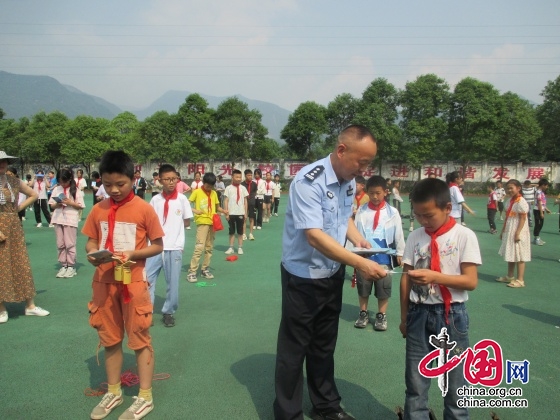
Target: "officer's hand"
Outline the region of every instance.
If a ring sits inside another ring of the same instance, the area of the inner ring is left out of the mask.
[[[401,322],[399,326],[399,329],[404,339],[405,337],[406,339],[406,322],[402,321]]]
[[[368,281],[376,281],[386,276],[387,274],[386,270],[384,269],[378,264],[370,260],[364,258],[360,265],[356,267],[357,270],[360,274],[362,278]]]

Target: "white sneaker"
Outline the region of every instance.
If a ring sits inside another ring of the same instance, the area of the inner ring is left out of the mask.
[[[4,310],[0,312],[0,324],[8,322],[8,312]]]
[[[49,228],[54,228],[55,226],[55,225],[51,223],[50,225],[49,223]]]
[[[92,411],[90,415],[90,419],[102,419],[108,416],[113,409],[118,406],[122,404],[123,400],[122,395],[117,395],[107,392],[103,397],[101,401]]]
[[[186,229],[188,230],[191,230],[191,227],[189,226],[188,225]]]
[[[413,232],[414,228],[412,226],[409,228],[409,232]]]
[[[248,239],[247,238],[246,233],[245,235],[244,233],[242,238],[244,241]]]
[[[187,276],[187,281],[190,283],[196,283],[197,281],[197,277],[195,272],[189,272]]]
[[[39,317],[47,316],[51,313],[37,306],[33,307],[35,308],[29,309],[25,308],[25,315],[28,316],[41,316]]]
[[[238,248],[238,253],[239,255],[243,255],[244,253],[242,248]]]
[[[118,420],[138,420],[144,417],[153,410],[154,406],[153,401],[147,401],[142,398],[134,396],[135,401],[124,413],[119,416]]]
[[[22,217],[22,221],[26,221],[26,218],[24,217]]]
[[[225,254],[229,255],[234,253],[234,249],[231,247],[229,248],[227,248],[229,249],[225,251]]]
[[[262,228],[259,226],[256,227],[257,230],[261,230]]]
[[[249,240],[253,241],[254,240],[256,239],[254,238],[253,234],[250,234],[249,236]]]
[[[66,272],[68,268],[63,266],[60,269],[56,275],[57,278],[62,278],[66,277]]]
[[[273,216],[278,217],[278,214],[276,213],[273,214],[275,215]]]
[[[461,225],[463,226],[467,226],[465,222],[462,222]]]
[[[77,275],[77,270],[73,267],[68,267],[67,269],[64,277],[67,278],[69,278],[73,277]]]
[[[37,228],[41,228],[42,227],[42,223],[38,223],[36,226]]]

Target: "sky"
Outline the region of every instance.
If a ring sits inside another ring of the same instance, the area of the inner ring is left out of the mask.
[[[433,73],[445,79],[452,89],[462,79],[469,76],[491,83],[501,92],[511,91],[537,103],[543,102],[540,94],[547,83],[560,75],[560,3],[556,0],[383,1],[375,0],[320,1],[276,0],[160,0],[99,0],[86,2],[73,0],[0,0],[0,70],[18,74],[47,75],[87,93],[101,97],[125,109],[145,108],[169,90],[187,91],[216,96],[242,95],[249,98],[271,102],[292,111],[306,100],[326,104],[344,92],[359,97],[373,80],[382,77],[400,89],[423,74]]]

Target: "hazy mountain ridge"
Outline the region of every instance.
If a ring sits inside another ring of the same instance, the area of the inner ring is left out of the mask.
[[[21,75],[0,71],[0,106],[6,114],[5,118],[18,119],[25,117],[30,117],[42,111],[49,113],[59,111],[71,118],[81,115],[86,115],[111,119],[120,113],[127,110],[117,106],[99,97],[85,93],[72,86],[62,84],[52,77],[46,76]],[[270,137],[280,142],[280,132],[287,122],[291,112],[272,103],[247,98],[241,95],[234,95],[247,104],[250,109],[256,109],[261,113],[263,125],[268,128]],[[142,120],[160,110],[175,114],[190,92],[173,90],[165,93],[146,108],[137,110],[129,109],[138,119]],[[208,95],[199,94],[208,101],[210,107],[216,109],[221,102],[227,98]]]

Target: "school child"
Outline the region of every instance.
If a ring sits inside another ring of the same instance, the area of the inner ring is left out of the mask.
[[[256,222],[255,220],[257,230],[262,230],[263,216],[264,197],[265,189],[265,182],[262,178],[262,170],[258,168],[254,170],[254,179],[257,185],[257,190],[255,198],[256,214]]]
[[[502,182],[501,181],[497,181],[495,190],[498,201],[498,211],[500,215],[500,220],[503,221],[504,200],[506,196],[506,194],[505,190],[502,186]]]
[[[214,188],[216,181],[216,177],[211,171],[204,174],[202,181],[203,183],[202,187],[193,191],[189,198],[194,216],[194,220],[197,226],[194,251],[191,259],[189,271],[187,277],[187,281],[191,283],[197,282],[197,272],[199,265],[200,258],[204,251],[204,257],[201,268],[201,276],[207,279],[211,279],[215,276],[208,270],[212,256],[215,233],[213,229],[213,218],[214,214],[219,213],[227,214],[227,211],[220,207],[217,194]]]
[[[542,241],[540,237],[540,233],[542,228],[544,224],[544,219],[545,213],[551,214],[551,212],[547,207],[546,191],[549,185],[549,181],[544,178],[539,180],[537,189],[535,197],[535,207],[533,212],[535,223],[533,232],[534,238],[533,244],[541,246],[547,242]]]
[[[401,214],[401,204],[403,201],[402,197],[400,195],[400,181],[395,179],[392,183],[393,187],[392,188],[392,192],[393,200],[392,198],[393,207],[397,209],[397,210],[400,216]]]
[[[411,194],[415,217],[422,227],[414,231],[408,236],[403,257],[404,268],[400,286],[401,316],[400,332],[406,338],[405,381],[406,386],[404,414],[406,419],[428,418],[428,397],[431,379],[423,376],[419,371],[419,362],[436,348],[430,343],[430,335],[439,336],[446,328],[449,342],[456,342],[456,351],[463,351],[469,347],[468,332],[468,316],[465,303],[468,299],[467,290],[475,290],[478,281],[477,266],[481,264],[481,257],[477,238],[473,231],[461,225],[450,215],[452,206],[449,188],[443,180],[427,178],[417,183]],[[466,384],[462,366],[447,372],[447,391],[444,396],[444,418],[468,419],[468,408],[459,407],[457,390]]]
[[[380,176],[372,176],[367,180],[366,189],[369,202],[360,207],[355,216],[355,224],[361,235],[371,244],[372,248],[391,248],[396,250],[397,265],[400,267],[405,244],[401,218],[396,209],[385,202],[386,188],[386,180]],[[387,318],[386,313],[388,306],[388,301],[391,296],[392,286],[392,277],[390,273],[377,281],[373,282],[364,280],[357,271],[356,278],[360,309],[359,317],[353,326],[357,328],[365,328],[369,322],[368,300],[374,286],[375,288],[375,296],[378,302],[378,310],[375,317],[374,330],[381,331],[387,330]],[[372,255],[370,259],[389,272],[394,268],[392,256],[382,253]]]
[[[150,183],[151,194],[152,198],[161,193],[163,188],[163,186],[161,182],[160,181],[159,173],[157,172],[153,172],[152,177],[152,179]]]
[[[263,222],[269,223],[272,211],[271,212],[273,200],[273,192],[275,188],[275,184],[272,180],[271,172],[267,172],[265,175],[265,179],[264,186],[265,184],[264,197],[264,211]]]
[[[38,171],[32,184],[32,188],[38,195],[38,199],[33,203],[33,207],[36,221],[37,225],[37,229],[42,227],[41,216],[41,211],[50,227],[54,227],[51,222],[51,215],[48,209],[47,190],[48,187],[44,179],[44,171]]]
[[[385,197],[386,202],[389,204],[391,203],[392,185],[392,181],[390,178],[386,178],[387,192],[387,193]]]
[[[178,179],[177,183],[176,188],[179,194],[183,194],[187,192],[191,191],[191,189],[183,180],[182,182],[181,176],[179,172],[176,172]]]
[[[56,275],[57,278],[70,278],[76,276],[77,272],[75,268],[76,260],[76,253],[77,231],[79,220],[79,211],[85,209],[84,193],[77,187],[71,169],[62,168],[59,173],[59,183],[54,189],[48,203],[53,211],[51,221],[55,228],[56,240],[58,252],[58,260],[61,265],[61,267]]]
[[[50,199],[52,192],[57,185],[58,183],[57,179],[55,175],[54,171],[51,170],[47,172],[46,182],[47,188],[47,199]]]
[[[459,223],[461,222],[461,214],[464,208],[469,214],[473,215],[475,214],[465,202],[464,198],[459,188],[459,184],[462,180],[461,175],[456,171],[446,174],[446,181],[448,185],[450,193],[451,198],[452,208],[450,215]]]
[[[503,256],[508,265],[508,273],[506,277],[499,277],[495,281],[507,283],[507,287],[518,288],[525,287],[524,281],[525,263],[531,261],[530,237],[530,233],[527,221],[527,215],[529,207],[522,195],[522,187],[520,182],[514,179],[510,179],[506,185],[506,189],[511,198],[506,213],[506,219],[501,232],[500,237],[502,242],[499,251],[499,255]],[[514,277],[514,271],[517,266],[517,278]]]
[[[369,202],[369,197],[366,193],[365,188],[366,190],[366,179],[362,176],[356,176],[355,178],[356,186],[356,190],[352,206],[353,213],[354,217],[359,208],[363,205]]]
[[[92,179],[91,183],[92,193],[93,205],[96,205],[103,198],[101,198],[97,195],[99,191],[102,186],[101,178],[98,171],[93,171],[91,174]]]
[[[217,177],[217,181],[215,185],[215,189],[218,195],[220,206],[223,206],[223,194],[225,190],[225,182],[224,184],[222,175],[218,175]]]
[[[533,227],[533,216],[532,216],[534,208],[535,201],[535,197],[538,190],[532,184],[530,180],[525,180],[523,184],[522,193],[523,197],[529,206],[529,210],[527,214],[528,216],[528,223],[529,227]]]
[[[184,229],[190,225],[190,220],[193,215],[188,199],[184,194],[178,194],[176,187],[177,178],[175,168],[168,164],[162,164],[159,169],[159,178],[164,186],[162,192],[152,197],[150,204],[155,210],[165,234],[163,244],[164,249],[162,254],[148,258],[146,262],[146,271],[152,304],[155,303],[155,294],[156,282],[160,272],[163,267],[167,287],[166,298],[162,310],[162,321],[165,327],[175,327],[174,315],[178,308],[179,288],[179,282],[182,265],[182,256],[185,243],[185,236]]]
[[[253,173],[251,169],[246,169],[244,172],[245,180],[241,184],[247,189],[248,195],[247,199],[248,205],[249,233],[248,240],[255,240],[253,233],[254,228],[255,224],[256,212],[255,205],[256,207],[256,199],[257,185],[255,181],[253,181]],[[246,231],[246,223],[244,223],[243,240],[247,240]]]
[[[87,182],[83,177],[83,170],[79,168],[76,172],[76,176],[75,181],[78,189],[83,192],[87,187]],[[79,209],[78,211],[79,215],[79,220],[82,221],[83,209]]]
[[[278,217],[278,210],[280,201],[281,193],[280,175],[279,174],[275,174],[274,178],[274,182],[275,186],[273,192],[273,207],[272,212],[275,217]]]
[[[497,210],[497,206],[498,202],[496,193],[493,184],[488,184],[487,187],[488,196],[487,207],[487,216],[490,228],[489,233],[496,234],[497,232],[495,221]]]
[[[244,253],[242,248],[243,244],[243,226],[248,213],[248,202],[247,204],[248,191],[241,184],[241,171],[234,169],[232,172],[232,184],[226,187],[224,194],[224,207],[228,210],[228,214],[226,216],[229,226],[229,247],[225,254],[233,254],[234,252],[233,246],[235,233],[237,232],[238,238],[238,254],[242,255]]]
[[[202,187],[203,183],[202,179],[201,181],[202,176],[200,172],[196,171],[194,175],[194,179],[192,183],[191,184],[190,189],[193,191]]]
[[[90,325],[98,330],[100,345],[105,347],[105,366],[107,377],[108,391],[91,413],[91,419],[102,419],[123,402],[123,395],[120,382],[123,359],[122,343],[125,330],[128,337],[128,347],[135,351],[139,382],[139,393],[132,405],[120,416],[118,420],[140,419],[153,410],[152,383],[155,360],[149,330],[152,320],[153,307],[144,273],[146,259],[162,252],[164,232],[153,208],[133,192],[134,166],[132,159],[123,151],[108,151],[102,156],[99,166],[102,181],[110,198],[102,201],[93,207],[81,232],[88,237],[86,248],[87,254],[102,250],[108,250],[119,260],[107,261],[88,256],[88,261],[96,267],[92,283],[93,297],[89,304]]]

